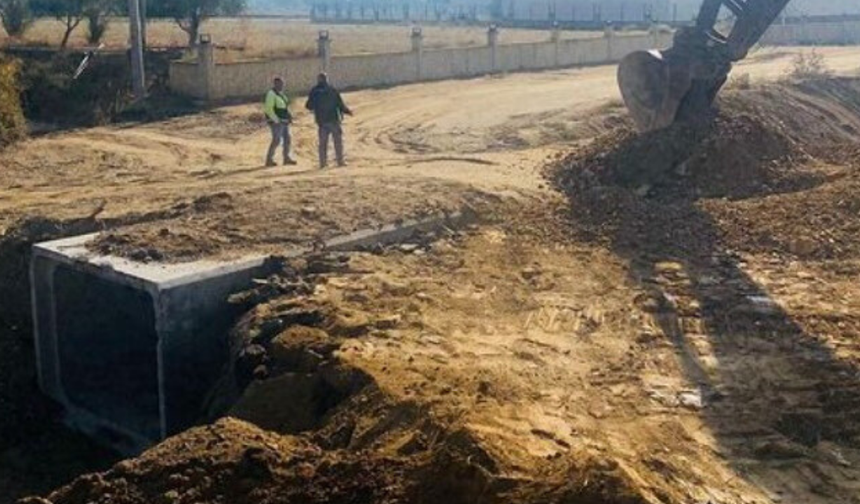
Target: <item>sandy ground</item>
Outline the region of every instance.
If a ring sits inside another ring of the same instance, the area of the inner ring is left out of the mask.
[[[316,448],[389,454],[395,467],[370,473],[387,475],[414,470],[415,489],[381,481],[374,491],[431,496],[430,483],[476,482],[474,488],[454,488],[466,503],[484,494],[536,502],[602,496],[604,502],[850,502],[857,494],[855,432],[838,428],[827,436],[807,425],[821,413],[815,392],[825,388],[853,402],[853,381],[840,388],[814,371],[816,364],[840,377],[837,360],[854,358],[853,319],[834,319],[834,313],[852,313],[856,301],[848,294],[857,274],[848,261],[796,265],[753,250],[741,267],[695,269],[676,257],[661,258],[642,279],[630,257],[612,249],[568,239],[552,216],[564,202],[541,175],[546,161],[623,122],[612,67],[582,69],[415,85],[346,94],[357,115],[347,123],[350,168],[315,170],[313,128],[307,115],[300,112],[295,133],[298,168],[262,168],[266,138],[257,105],[236,106],[156,124],[91,129],[36,138],[0,155],[0,235],[7,241],[34,227],[21,219],[38,215],[51,220],[53,234],[133,224],[109,235],[124,251],[144,249],[144,256],[181,260],[199,255],[281,250],[284,245],[390,221],[395,217],[454,209],[466,204],[485,210],[493,224],[436,242],[418,254],[400,251],[351,257],[349,274],[327,274],[306,302],[330,308],[323,329],[338,340],[336,362],[369,375],[374,383],[330,415],[297,426],[270,421],[266,427],[285,434],[287,441],[270,440],[247,424],[228,424],[189,434],[188,443],[234,435],[287,446],[273,461],[273,496],[295,464],[296,431],[310,431]],[[755,332],[756,317],[727,326],[737,304],[718,305],[714,312],[683,317],[681,339],[651,306],[652,285],[661,285],[679,306],[691,307],[716,297],[737,295],[719,290],[724,284],[766,294],[783,308],[773,329],[792,335],[786,346]],[[116,478],[145,489],[152,458],[126,464],[104,477],[93,477],[51,498],[59,502],[104,501]],[[75,471],[28,482],[34,465],[21,455],[28,447],[8,443],[1,487],[9,496],[47,490]],[[736,69],[758,83],[781,77],[791,64],[790,49],[761,51]],[[167,449],[150,456],[184,468],[244,454],[231,448],[215,454]],[[860,67],[857,48],[821,48],[831,70],[852,74]],[[810,332],[821,332],[838,353],[792,353]],[[253,323],[283,316],[284,300],[260,307]],[[22,297],[22,279],[5,270],[4,295]],[[178,479],[156,490],[192,502]],[[767,419],[736,428],[739,414]],[[435,475],[446,456],[454,457],[450,472]],[[251,407],[234,414],[262,423]],[[306,461],[317,474],[324,460],[311,457]],[[717,390],[731,399],[723,402],[702,391]],[[698,368],[690,370],[686,356],[695,351]],[[825,321],[817,330],[803,325],[815,318]],[[716,385],[700,388],[701,371]],[[815,314],[798,322],[801,308]],[[704,287],[690,290],[691,275]]]
[[[0,155],[0,162],[6,167],[0,175],[0,232],[22,216],[41,215],[59,219],[80,218],[96,213],[100,219],[159,220],[159,213],[174,210],[193,221],[193,227],[219,231],[228,215],[219,211],[185,211],[198,198],[224,192],[235,211],[229,214],[235,233],[217,238],[224,249],[266,245],[252,222],[268,213],[277,219],[271,230],[282,236],[345,231],[377,223],[393,216],[396,204],[417,205],[406,213],[420,213],[433,208],[454,208],[481,193],[506,196],[536,194],[541,182],[535,175],[536,162],[558,150],[605,130],[615,119],[613,115],[592,113],[620,107],[612,66],[582,69],[403,86],[394,89],[361,91],[345,95],[357,115],[346,122],[349,171],[316,171],[314,125],[299,103],[294,135],[299,167],[266,169],[261,166],[269,137],[257,105],[222,108],[209,113],[146,125],[98,128],[41,137]],[[749,74],[754,81],[781,77],[791,64],[790,50],[762,50],[736,69],[736,74]],[[856,48],[825,48],[819,49],[834,72],[854,72],[857,68]],[[323,222],[300,222],[302,208],[324,206],[329,210],[342,208]],[[415,194],[426,194],[425,201],[416,201]]]

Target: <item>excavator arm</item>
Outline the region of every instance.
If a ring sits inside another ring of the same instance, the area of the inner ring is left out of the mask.
[[[694,26],[680,29],[675,35],[671,49],[634,52],[623,59],[619,67],[618,78],[623,98],[639,130],[644,132],[665,128],[679,121],[691,122],[708,120],[713,114],[713,103],[719,91],[727,80],[734,62],[744,59],[791,0],[704,0]],[[724,7],[732,12],[735,21],[726,35],[718,30],[720,11]]]

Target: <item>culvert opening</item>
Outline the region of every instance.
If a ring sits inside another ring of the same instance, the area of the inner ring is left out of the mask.
[[[154,301],[148,292],[101,278],[61,264],[55,269],[53,277],[55,300],[55,311],[60,373],[64,392],[72,403],[117,425],[121,425],[155,440],[160,434],[157,334]]]

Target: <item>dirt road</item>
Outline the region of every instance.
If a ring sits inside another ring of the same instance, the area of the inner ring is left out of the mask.
[[[347,124],[350,171],[315,171],[315,134],[309,117],[300,110],[295,133],[298,169],[263,169],[262,158],[268,139],[257,105],[230,107],[203,114],[142,126],[96,128],[35,139],[0,157],[4,169],[0,176],[0,232],[22,216],[40,215],[58,219],[80,218],[96,213],[101,220],[154,221],[148,228],[164,227],[160,213],[175,210],[194,225],[175,231],[182,234],[204,229],[214,238],[208,243],[195,242],[180,256],[223,249],[259,248],[289,236],[304,240],[319,233],[335,233],[389,220],[396,215],[425,212],[435,208],[451,208],[477,198],[475,191],[504,196],[534,194],[541,182],[534,175],[535,163],[558,149],[589,138],[616,122],[621,114],[592,113],[614,111],[620,106],[612,66],[406,86],[388,90],[367,90],[346,95],[358,115]],[[751,75],[754,81],[782,76],[792,62],[790,49],[770,49],[759,52],[735,71]],[[182,210],[197,198],[224,192],[232,202],[229,225],[221,211],[216,215]],[[832,70],[843,72],[855,71],[858,52],[855,48],[820,48]],[[300,219],[300,209],[324,206],[329,218],[312,222]],[[253,225],[268,213],[268,231],[262,232]],[[270,240],[261,236],[268,233],[276,235]]]
[[[287,435],[271,462],[271,482],[251,482],[274,495],[284,482],[328,472],[332,456],[343,467],[369,458],[382,466],[365,474],[370,491],[432,498],[446,488],[472,503],[481,495],[527,502],[601,498],[606,502],[849,502],[858,480],[854,424],[824,411],[832,431],[812,428],[814,444],[805,436],[810,419],[822,414],[815,391],[834,385],[813,363],[841,377],[835,363],[855,358],[854,318],[835,319],[833,314],[853,311],[854,258],[843,247],[837,262],[768,262],[774,247],[744,250],[750,233],[767,231],[746,221],[755,211],[716,203],[712,213],[738,230],[731,247],[751,254],[743,267],[705,267],[680,253],[660,258],[645,274],[636,268],[641,257],[576,238],[563,215],[566,200],[542,175],[546,161],[624,123],[611,67],[594,68],[414,85],[346,94],[357,116],[348,123],[350,169],[315,171],[313,129],[308,116],[300,112],[296,129],[298,168],[263,168],[261,158],[268,140],[256,105],[232,107],[155,124],[91,129],[38,138],[0,156],[0,283],[6,300],[0,319],[26,332],[26,280],[21,258],[28,239],[111,227],[102,243],[106,250],[147,259],[182,260],[199,256],[278,250],[291,243],[468,204],[484,209],[498,223],[418,249],[351,257],[349,273],[325,275],[313,297],[300,300],[329,314],[320,328],[335,340],[312,343],[330,364],[359,370],[374,386],[353,391],[314,366],[303,371],[344,393],[344,402],[296,427],[282,410],[261,415],[253,404],[288,404],[262,382],[235,414]],[[272,441],[249,425],[227,423],[177,439],[177,447],[200,442],[200,451],[167,448],[140,462],[123,465],[107,476],[86,479],[54,497],[60,503],[115,498],[120,485],[153,489],[191,502],[230,478],[153,480],[152,459],[191,470],[224,459],[209,470],[216,475],[247,459],[242,443]],[[34,485],[29,476],[39,464],[23,455],[32,445],[2,445],[0,494],[18,495],[55,486],[75,472],[61,469]],[[3,439],[13,439],[31,413],[20,405],[33,390],[0,373],[0,394],[12,413],[3,416]],[[781,76],[791,64],[790,50],[760,51],[736,70],[762,82]],[[724,326],[760,292],[769,285],[766,298],[782,306],[775,325]],[[0,349],[17,363],[0,371],[25,373],[32,361],[25,335],[10,329]],[[728,401],[721,403],[690,374],[685,352],[694,352],[706,375],[722,376]],[[860,49],[823,48],[829,67],[840,72],[855,72]],[[713,309],[684,317],[682,339],[659,317],[666,314],[664,303]],[[818,330],[841,352],[838,359],[823,350],[794,355],[790,350]],[[302,455],[298,477],[294,472],[298,431],[306,431],[322,457]],[[802,107],[809,114],[852,113],[834,106],[825,95]],[[275,300],[256,309],[251,325],[264,322],[293,300]],[[811,306],[819,330],[795,323],[791,306]],[[813,234],[820,226],[810,221],[807,238],[818,244],[850,239],[850,228],[830,237]],[[732,432],[732,419],[752,410],[768,421],[751,420]],[[770,237],[777,248],[787,246],[796,225]],[[785,346],[766,339],[768,329],[792,335]],[[842,397],[852,405],[854,390],[850,379]],[[837,120],[832,129],[857,128],[850,120]],[[823,172],[827,178],[851,172],[843,167]],[[665,297],[655,296],[652,285],[665,285]],[[50,443],[42,436],[38,449],[50,453]],[[744,203],[767,205],[774,195]],[[786,414],[773,419],[764,414],[782,408]],[[684,226],[665,236],[686,236]],[[733,303],[706,305],[716,297]],[[294,351],[305,355],[307,340]],[[49,220],[24,223],[35,215]]]

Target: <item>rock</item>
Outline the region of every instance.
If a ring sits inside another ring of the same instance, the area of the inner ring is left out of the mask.
[[[420,246],[416,244],[410,243],[400,244],[399,248],[402,252],[407,253],[412,253],[418,250]]]
[[[771,440],[761,443],[754,448],[754,452],[757,457],[763,459],[783,459],[802,458],[807,456],[809,451],[803,446],[784,439]]]
[[[655,332],[647,331],[649,332],[643,332],[638,335],[636,339],[636,343],[643,345],[648,345],[661,339],[662,337],[661,335]]]
[[[700,391],[684,391],[679,393],[677,397],[680,405],[689,409],[698,410],[702,409],[704,406],[704,402]]]
[[[761,315],[778,315],[781,311],[780,306],[771,298],[764,296],[746,296],[746,303],[739,306],[738,309],[743,312]]]
[[[384,293],[394,296],[407,296],[412,294],[413,290],[408,284],[396,282],[388,280],[384,280],[381,286]]]
[[[521,273],[522,278],[528,281],[532,280],[532,279],[536,278],[542,274],[542,271],[538,268],[533,267],[529,267],[522,270]]]
[[[236,373],[236,377],[239,383],[245,384],[250,380],[256,376],[255,372],[258,367],[264,364],[267,358],[267,353],[265,348],[260,345],[252,344],[242,349],[235,364]]]
[[[264,365],[260,365],[255,368],[253,372],[253,376],[255,380],[263,380],[269,377],[269,373],[268,368]]]
[[[634,300],[634,302],[638,308],[647,313],[661,313],[673,311],[675,309],[676,305],[674,298],[667,294],[660,292],[653,292],[649,293],[643,293],[637,296]]]
[[[273,339],[270,345],[269,352],[274,365],[281,369],[292,370],[311,370],[322,360],[338,348],[339,344],[330,337],[328,333],[317,328],[302,326],[293,326],[283,332]]]
[[[383,330],[387,330],[395,328],[399,324],[401,320],[401,316],[397,314],[393,314],[384,316],[377,318],[374,324],[377,329]]]
[[[363,312],[355,310],[340,309],[334,314],[326,328],[331,335],[345,337],[357,337],[366,334],[370,328],[371,322],[368,316]]]
[[[818,250],[818,246],[815,241],[807,238],[798,238],[789,242],[788,247],[790,252],[798,256],[809,256],[814,254]]]

